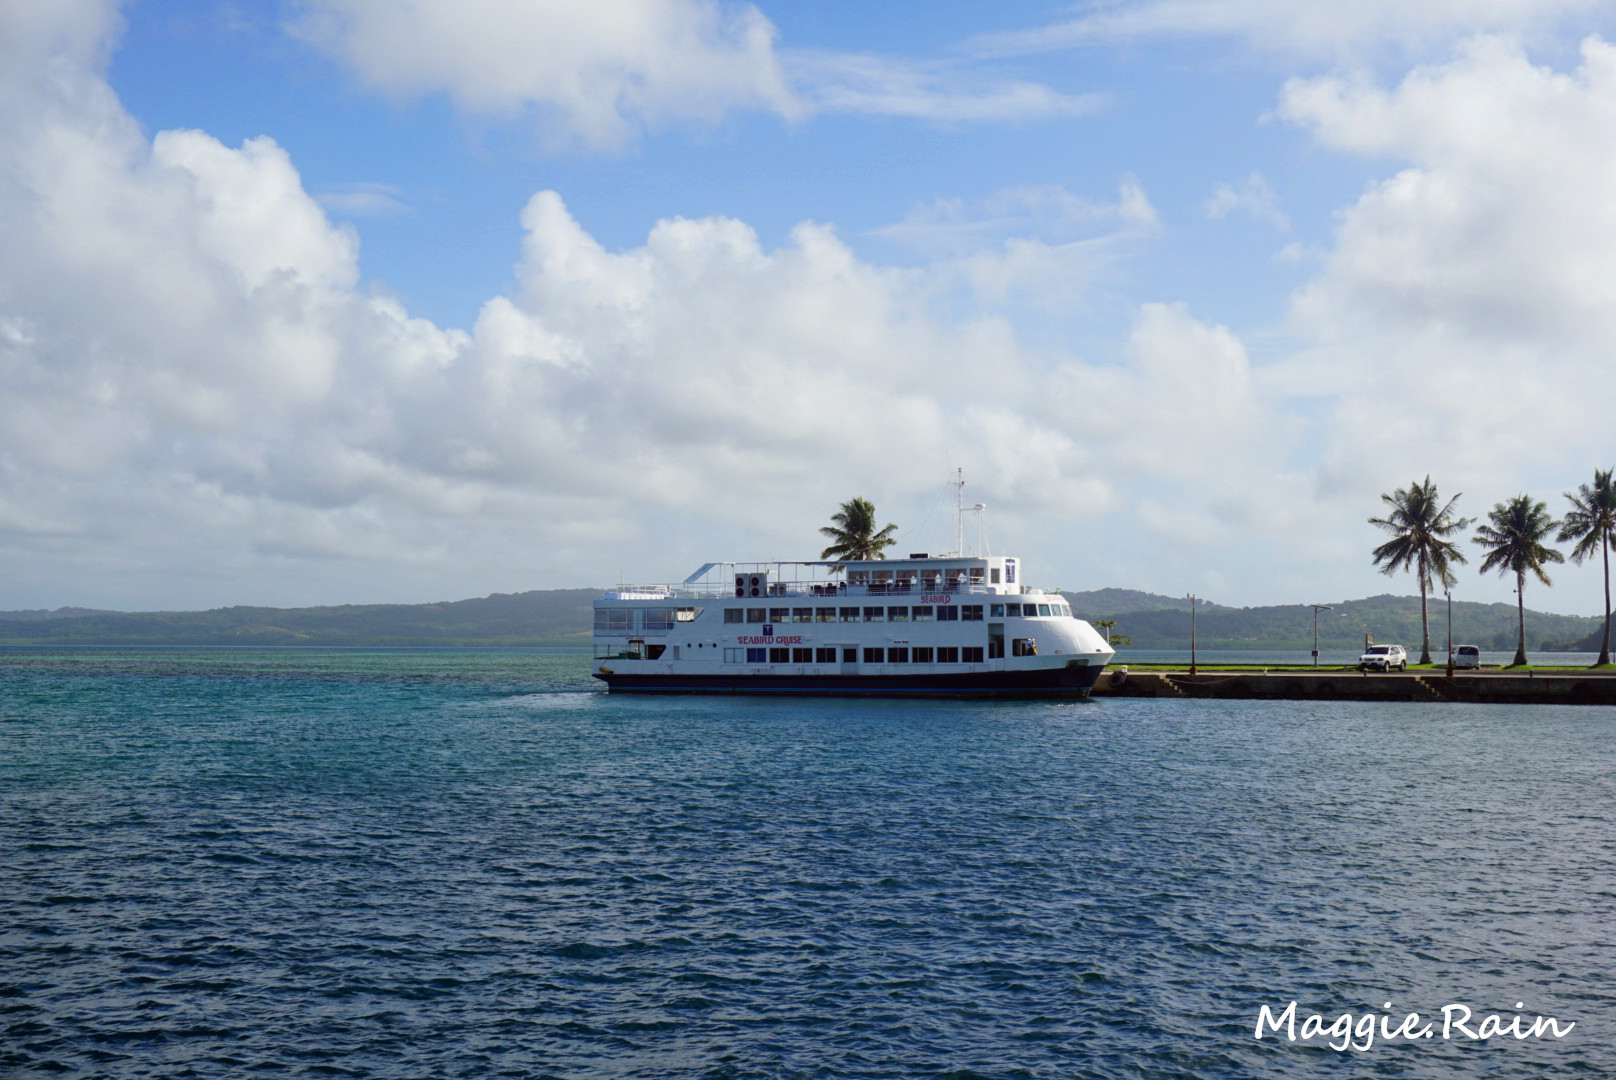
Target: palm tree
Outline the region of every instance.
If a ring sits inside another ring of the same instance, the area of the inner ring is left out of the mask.
[[[1381,497],[1390,509],[1386,518],[1370,518],[1369,522],[1391,533],[1393,538],[1373,551],[1374,563],[1389,575],[1399,570],[1414,569],[1420,588],[1422,627],[1422,650],[1419,664],[1431,664],[1428,618],[1428,594],[1431,590],[1433,578],[1450,588],[1456,581],[1450,565],[1467,561],[1448,537],[1468,526],[1474,520],[1455,517],[1453,511],[1458,495],[1443,504],[1429,475],[1422,482],[1413,482],[1409,487]]]
[[[1546,585],[1553,585],[1544,568],[1545,564],[1565,562],[1562,553],[1544,544],[1549,533],[1560,524],[1549,516],[1545,503],[1522,493],[1505,503],[1496,504],[1488,516],[1490,524],[1480,526],[1472,541],[1489,550],[1480,567],[1482,574],[1495,569],[1500,573],[1515,572],[1517,579],[1518,618],[1519,631],[1518,646],[1512,666],[1526,665],[1524,618],[1524,588],[1527,572],[1531,571]]]
[[[1581,484],[1577,493],[1564,493],[1574,507],[1561,522],[1557,542],[1578,541],[1571,553],[1572,560],[1580,564],[1598,549],[1604,566],[1605,604],[1605,629],[1596,666],[1609,665],[1610,659],[1612,612],[1609,557],[1610,547],[1616,544],[1616,485],[1612,478],[1613,470],[1596,470],[1594,484]]]
[[[856,497],[840,505],[840,509],[831,518],[834,525],[823,527],[818,531],[835,542],[821,553],[820,559],[843,558],[853,561],[885,558],[884,549],[897,543],[892,534],[897,526],[889,524],[877,531],[875,508],[871,502],[861,497]]]

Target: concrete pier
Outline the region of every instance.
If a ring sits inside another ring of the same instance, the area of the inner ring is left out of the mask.
[[[1093,690],[1094,697],[1131,697],[1284,700],[1333,700],[1616,705],[1616,675],[1602,673],[1550,673],[1468,672],[1448,677],[1443,668],[1433,672],[1388,673],[1268,671],[1213,671],[1191,675],[1186,671],[1106,671]]]

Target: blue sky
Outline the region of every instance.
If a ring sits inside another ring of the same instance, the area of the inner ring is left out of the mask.
[[[11,565],[0,606],[150,608],[426,600],[627,580],[676,579],[708,559],[806,558],[818,553],[817,526],[851,494],[871,496],[913,550],[946,546],[945,483],[962,467],[996,549],[1022,554],[1041,583],[1073,589],[1121,586],[1248,604],[1324,601],[1414,588],[1369,566],[1379,494],[1429,474],[1472,516],[1523,490],[1550,503],[1616,460],[1608,414],[1616,393],[1616,61],[1609,6],[1573,0],[1317,5],[1264,0],[1155,0],[1093,4],[738,4],[683,0],[301,0],[285,3],[67,0],[0,14],[0,410],[0,542]],[[1569,566],[1527,602],[1551,610],[1597,612],[1599,569]],[[1510,600],[1510,584],[1470,570],[1456,596]]]

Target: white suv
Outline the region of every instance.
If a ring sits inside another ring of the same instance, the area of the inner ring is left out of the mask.
[[[1480,668],[1481,664],[1479,647],[1472,645],[1459,645],[1454,648],[1454,652],[1450,664],[1455,668]]]
[[[1360,670],[1374,670],[1389,671],[1395,669],[1403,672],[1407,667],[1407,654],[1404,646],[1393,644],[1387,645],[1372,645],[1361,655],[1358,664]]]

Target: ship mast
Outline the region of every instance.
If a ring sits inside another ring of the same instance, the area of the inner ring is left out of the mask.
[[[957,537],[954,555],[958,557],[963,555],[963,489],[965,485],[963,479],[963,468],[957,468],[957,480],[951,486],[956,486],[956,529]]]
[[[949,484],[956,488],[956,546],[953,553],[955,557],[962,557],[966,554],[964,550],[963,489],[965,485],[962,468],[956,468],[957,479]],[[986,504],[978,503],[971,508],[978,516],[979,539],[977,555],[984,556],[990,552],[987,545],[983,513],[986,508]]]

